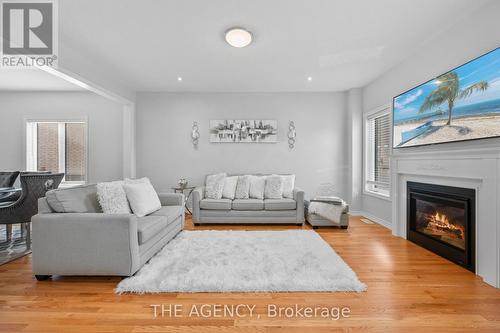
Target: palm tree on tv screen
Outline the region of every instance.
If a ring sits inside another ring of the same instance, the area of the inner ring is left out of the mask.
[[[448,106],[448,120],[446,125],[451,125],[452,113],[455,102],[458,99],[466,98],[471,95],[475,91],[485,91],[488,87],[488,81],[480,81],[464,89],[460,90],[460,84],[458,75],[454,72],[450,72],[440,76],[436,80],[438,87],[428,95],[419,110],[420,113],[424,112],[442,104],[443,103],[447,102]]]

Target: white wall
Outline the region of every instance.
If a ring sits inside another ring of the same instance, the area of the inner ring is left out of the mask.
[[[63,34],[59,43],[59,62],[57,71],[65,74],[87,85],[88,88],[99,93],[103,93],[119,100],[133,103],[135,100],[135,93],[126,82],[127,82],[112,65],[112,63],[106,63],[100,58],[93,57],[93,51],[79,45],[77,40],[76,44]]]
[[[350,193],[349,199],[351,212],[360,212],[362,209],[362,183],[363,179],[362,174],[362,154],[363,144],[362,123],[363,119],[362,96],[362,90],[358,88],[348,90],[347,95],[348,123],[351,130],[349,134],[349,153],[350,168],[348,190]]]
[[[345,196],[347,192],[348,154],[346,97],[344,93],[138,93],[137,98],[137,168],[138,176],[149,176],[158,191],[171,191],[170,187],[175,185],[180,177],[184,177],[196,185],[203,184],[205,175],[216,172],[239,173],[293,173],[297,175],[297,185],[305,190],[307,195],[314,193],[322,183],[333,183],[339,195]],[[209,143],[208,132],[209,120],[214,119],[276,119],[278,123],[278,144],[263,144]],[[289,149],[286,136],[289,120],[295,121],[297,140],[294,150]],[[198,121],[201,136],[197,150],[191,143],[190,134],[193,121]]]
[[[123,169],[122,154],[122,105],[110,101],[93,93],[85,92],[0,92],[0,135],[2,144],[0,144],[0,170],[26,170],[23,143],[25,117],[40,118],[46,117],[66,119],[88,117],[89,142],[88,153],[88,182],[95,182],[122,178]]]
[[[399,65],[394,67],[376,80],[363,89],[363,108],[365,112],[392,102],[392,98],[407,90],[412,88],[500,46],[499,41],[500,21],[498,17],[500,10],[500,1],[493,1],[478,11],[467,16],[466,20],[459,22],[423,45],[418,52]],[[391,221],[391,202],[366,195],[363,195],[363,211],[389,222]],[[453,143],[431,147],[420,147],[404,150],[407,152],[478,147],[499,146],[500,140],[492,139],[486,141],[459,143]],[[405,152],[394,151],[398,154]]]

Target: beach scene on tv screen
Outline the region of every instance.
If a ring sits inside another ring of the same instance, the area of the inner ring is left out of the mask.
[[[500,136],[500,48],[438,77],[395,98],[393,108],[393,138],[394,147],[404,147],[484,138]]]

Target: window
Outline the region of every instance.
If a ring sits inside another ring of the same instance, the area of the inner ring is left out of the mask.
[[[86,182],[87,174],[87,129],[86,122],[82,121],[70,121],[66,122],[58,121],[27,121],[26,125],[27,153],[26,159],[28,171],[48,171],[56,173],[62,172],[66,174],[63,181],[66,185],[77,184],[82,184]]]
[[[389,163],[391,141],[390,137],[391,133],[391,122],[389,108],[384,108],[383,110],[367,117],[366,121],[365,164],[365,191],[386,197],[390,195],[390,161]]]

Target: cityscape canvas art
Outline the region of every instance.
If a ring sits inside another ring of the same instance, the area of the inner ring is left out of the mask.
[[[395,148],[487,138],[500,136],[500,48],[490,52],[394,98],[393,109],[393,143]]]
[[[277,142],[277,120],[211,120],[209,125],[210,129],[210,142],[217,143],[273,143]]]

